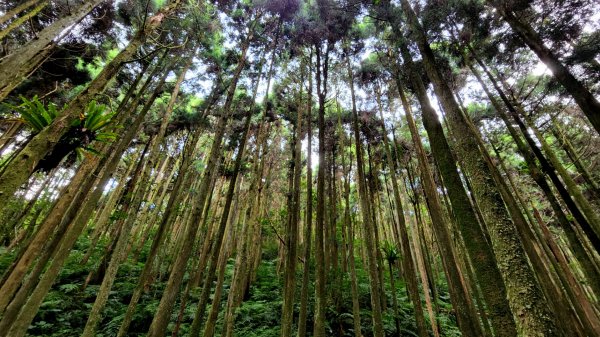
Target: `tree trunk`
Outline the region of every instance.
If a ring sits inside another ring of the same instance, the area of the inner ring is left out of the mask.
[[[298,337],[305,337],[307,328],[308,304],[308,292],[310,276],[311,246],[312,242],[313,196],[312,161],[312,70],[312,49],[310,55],[308,62],[308,79],[309,83],[307,96],[308,100],[306,105],[307,115],[306,119],[307,123],[307,161],[306,166],[307,170],[306,181],[307,186],[306,199],[305,223],[304,244],[304,249],[303,256],[304,260],[302,281],[300,299],[300,307],[298,321]]]
[[[171,5],[164,7],[163,10],[148,20],[148,24],[137,32],[126,48],[121,51],[111,62],[107,64],[94,80],[68,104],[66,108],[54,119],[50,125],[42,130],[31,139],[27,144],[10,162],[0,176],[0,211],[21,185],[26,182],[40,160],[54,148],[63,135],[68,132],[70,123],[78,118],[92,100],[106,88],[110,81],[118,72],[123,63],[129,60],[152,32],[159,27],[166,15],[178,4],[178,0]],[[20,53],[19,58],[24,57]],[[94,3],[100,1],[94,0]]]
[[[17,49],[0,61],[0,101],[4,100],[8,94],[30,75],[30,74],[41,62],[45,57],[38,57],[42,55],[47,56],[57,41],[53,41],[56,39],[60,40],[63,36],[61,36],[64,30],[82,20],[90,12],[104,0],[88,0],[69,15],[56,21],[38,33],[36,38],[23,46]],[[47,1],[42,1],[43,5]]]
[[[296,284],[296,270],[298,254],[297,250],[299,234],[300,212],[300,188],[302,168],[301,163],[302,117],[303,109],[298,108],[296,117],[295,132],[293,136],[292,159],[293,161],[290,172],[292,176],[292,188],[289,192],[292,198],[289,210],[288,211],[292,213],[287,228],[287,235],[286,240],[287,250],[285,270],[285,276],[281,325],[281,337],[292,337],[293,314]],[[304,85],[304,72],[302,71],[301,75],[300,86]],[[302,90],[300,90],[299,98],[302,98]]]
[[[527,22],[524,22],[517,17],[516,13],[511,10],[510,6],[501,1],[495,0],[488,0],[489,3],[496,8],[499,14],[521,38],[526,45],[539,57],[541,61],[547,65],[552,72],[553,76],[558,80],[575,101],[589,120],[591,124],[598,133],[600,133],[600,103],[582,83],[576,79],[566,66],[562,64],[556,55],[546,46],[541,38]]]
[[[488,153],[480,153],[486,149],[479,149],[476,141],[477,137],[474,130],[470,128],[453,96],[452,92],[437,69],[435,59],[424,32],[416,15],[407,0],[402,0],[402,6],[406,14],[423,59],[426,73],[433,83],[435,92],[445,110],[448,121],[456,138],[456,147],[463,162],[463,167],[470,178],[475,195],[487,225],[500,271],[503,276],[509,300],[512,310],[517,316],[519,332],[534,336],[550,336],[558,333],[552,314],[530,268],[516,229],[507,210],[503,205],[502,196],[494,180],[493,171],[497,168],[488,166],[484,158]]]
[[[367,265],[369,273],[369,277],[371,296],[371,303],[373,326],[373,333],[375,337],[383,337],[384,335],[382,320],[382,311],[380,298],[381,288],[377,266],[376,243],[374,242],[372,230],[374,231],[372,220],[372,212],[365,178],[362,147],[359,130],[359,124],[354,87],[354,80],[349,55],[345,58],[351,92],[353,121],[352,125],[354,140],[356,148],[357,174],[357,181],[359,188],[359,194],[363,224],[363,235],[367,252]]]
[[[327,302],[326,289],[326,278],[325,255],[324,241],[325,223],[325,126],[324,118],[325,110],[325,100],[327,89],[327,73],[329,49],[329,43],[324,53],[320,42],[315,45],[316,59],[316,85],[318,100],[318,127],[319,131],[318,136],[319,143],[318,150],[320,164],[318,168],[317,177],[317,197],[316,212],[315,235],[315,262],[316,266],[315,287],[315,314],[313,331],[314,337],[324,337],[326,333],[325,328],[326,300]]]
[[[414,264],[413,252],[410,249],[410,243],[407,231],[403,205],[401,200],[399,187],[394,174],[390,176],[395,203],[402,253],[401,262],[405,280],[412,301],[414,306],[414,313],[417,325],[419,337],[428,337],[425,319],[421,302],[418,286],[418,281]],[[383,114],[379,89],[376,92],[382,126],[384,146],[388,166],[391,171],[395,173],[398,169],[393,161]],[[395,286],[391,261],[388,261],[389,265],[392,290],[394,304],[394,314],[398,316]]]
[[[19,27],[25,22],[31,18],[35,16],[45,8],[49,2],[43,1],[34,8],[29,12],[19,17],[13,21],[0,31],[0,40],[4,39],[11,31]]]
[[[529,173],[533,179],[544,193],[552,208],[559,224],[566,234],[570,247],[581,266],[586,276],[591,283],[594,290],[598,289],[598,280],[600,280],[600,276],[597,271],[584,247],[579,239],[575,229],[575,225],[566,215],[535,160],[535,154],[528,148],[510,122],[508,116],[500,105],[490,92],[476,69],[469,64],[473,73],[480,83],[497,113],[504,122],[516,145],[520,153],[526,161]],[[514,108],[502,91],[497,85],[494,85],[505,102],[509,110]],[[558,183],[557,187],[559,191],[564,188],[558,179],[553,179]],[[487,73],[491,80],[495,83],[490,73]],[[512,111],[516,119],[517,111]],[[526,139],[531,137],[524,133]],[[569,200],[571,199],[570,195],[566,194]],[[543,168],[543,160],[540,159]],[[533,145],[533,142],[529,142]]]
[[[476,317],[472,317],[471,312],[474,311],[466,293],[460,282],[460,278],[458,269],[456,265],[456,260],[447,226],[443,214],[439,197],[421,140],[413,118],[410,106],[404,95],[400,82],[398,88],[413,142],[415,144],[421,177],[435,235],[438,240],[438,245],[441,251],[442,261],[444,265],[447,277],[450,296],[453,306],[456,311],[460,330],[466,336],[478,336],[482,335],[481,328]],[[431,107],[425,100],[421,105],[424,117]],[[410,58],[406,58],[405,62],[411,62]]]
[[[94,337],[97,326],[100,321],[102,312],[106,303],[117,273],[119,265],[126,259],[126,248],[134,222],[127,219],[128,220],[120,231],[107,268],[90,313],[81,337]],[[129,183],[133,186],[140,184],[140,177],[143,169],[144,155],[148,149],[148,142],[141,155],[136,169]],[[134,218],[134,214],[129,214],[130,217]],[[125,207],[129,206],[128,202]]]
[[[352,298],[352,309],[354,329],[354,335],[357,337],[362,337],[360,313],[360,305],[358,295],[358,285],[355,262],[354,249],[354,243],[353,222],[350,213],[350,173],[352,169],[352,160],[350,160],[349,168],[346,166],[344,146],[339,146],[342,150],[341,155],[342,165],[342,169],[344,173],[344,199],[345,203],[344,214],[344,221],[347,232],[346,238],[347,247],[343,247],[347,250],[350,275]],[[345,139],[343,135],[341,139]]]
[[[15,17],[22,12],[33,6],[37,4],[40,0],[29,0],[7,11],[0,16],[0,25],[1,25]]]
[[[192,251],[196,235],[197,227],[193,225],[202,218],[204,206],[210,185],[211,176],[213,171],[217,169],[216,165],[220,156],[222,140],[223,140],[226,126],[231,114],[231,107],[237,83],[246,60],[246,52],[252,35],[252,31],[243,44],[241,56],[231,82],[228,89],[227,98],[223,108],[223,113],[219,116],[208,160],[207,166],[203,174],[198,193],[199,198],[192,210],[191,220],[186,227],[183,238],[182,247],[175,261],[157,311],[155,314],[148,332],[148,337],[162,337],[165,333],[170,319],[170,315],[178,293],[186,268],[187,263]],[[218,235],[214,246],[220,246],[220,240]],[[194,337],[198,335],[200,331],[196,328]]]

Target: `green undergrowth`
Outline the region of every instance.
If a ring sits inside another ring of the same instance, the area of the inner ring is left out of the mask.
[[[101,280],[94,280],[84,287],[85,280],[91,270],[96,270],[107,243],[101,241],[86,264],[80,264],[91,242],[83,235],[71,253],[59,277],[45,299],[28,332],[28,336],[68,337],[79,335],[83,330]],[[283,288],[282,277],[277,272],[277,255],[270,251],[276,246],[266,245],[262,260],[251,288],[244,296],[244,302],[237,311],[234,330],[236,336],[253,337],[279,337]],[[142,269],[148,248],[144,246],[139,263],[130,258],[121,265],[98,329],[97,336],[115,336],[117,332]],[[327,302],[326,327],[328,336],[354,336],[350,279],[347,273],[330,273],[327,292],[330,296]],[[167,268],[160,268],[154,283],[143,295],[139,303],[128,336],[145,336],[160,301],[160,297],[168,276]],[[362,263],[357,260],[357,274],[362,330],[364,337],[372,336],[368,273],[361,268]],[[437,320],[442,336],[460,336],[450,306],[445,282],[438,282],[439,299]],[[398,278],[396,282],[401,336],[417,336],[412,306],[409,302],[403,280]],[[201,289],[195,289],[190,292],[190,298],[184,312],[179,336],[187,336],[194,317]],[[397,336],[388,274],[385,273],[387,307],[383,317],[386,336]],[[223,326],[223,315],[229,288],[229,282],[233,273],[233,259],[229,259],[227,267],[220,312],[216,326],[216,336],[220,336]],[[307,329],[311,336],[314,301],[314,283],[309,284],[309,303]],[[6,270],[15,254],[0,251],[0,272]],[[299,299],[302,275],[302,264],[298,266],[296,298]],[[178,302],[172,315],[168,333],[170,337],[180,306]],[[301,307],[298,299],[294,308],[296,320]],[[186,274],[186,282],[190,277]]]

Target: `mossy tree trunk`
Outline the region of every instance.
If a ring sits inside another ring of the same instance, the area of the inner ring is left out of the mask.
[[[478,148],[476,131],[470,127],[454,98],[452,92],[438,70],[434,56],[424,31],[416,15],[407,0],[401,0],[402,7],[408,19],[412,34],[420,50],[426,72],[433,84],[436,95],[440,100],[456,141],[456,149],[463,163],[463,167],[473,186],[474,192],[489,231],[499,268],[505,283],[510,305],[517,319],[519,332],[534,336],[550,336],[559,334],[553,316],[550,310],[526,258],[525,252],[516,229],[509,213],[504,205],[501,193],[496,185],[493,172],[496,168],[487,164],[484,157],[488,154],[479,152],[486,150]]]

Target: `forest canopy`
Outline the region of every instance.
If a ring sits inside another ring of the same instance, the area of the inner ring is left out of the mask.
[[[300,336],[435,336],[600,336],[600,5],[592,0],[116,0],[4,0],[0,8],[0,337],[57,336]]]

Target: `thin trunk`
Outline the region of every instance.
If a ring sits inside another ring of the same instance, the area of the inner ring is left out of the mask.
[[[45,8],[49,2],[43,1],[37,5],[37,6],[27,13],[19,17],[13,21],[0,31],[0,41],[4,38],[13,30],[17,28],[31,18],[35,16]]]
[[[215,327],[220,309],[221,298],[223,290],[224,281],[227,262],[230,252],[230,248],[233,237],[233,232],[234,222],[236,218],[236,211],[231,216],[228,222],[228,236],[226,242],[222,245],[218,264],[218,272],[213,299],[211,305],[211,310],[207,319],[203,335],[205,337],[214,337]],[[233,208],[237,211],[237,201],[239,197],[239,189],[241,185],[241,182],[235,186],[234,194],[237,196],[236,203]],[[224,213],[229,210],[224,209]],[[251,117],[247,117],[248,121]],[[225,214],[221,215],[225,217]]]
[[[600,186],[584,163],[582,162],[581,157],[577,152],[569,139],[569,135],[567,135],[556,118],[552,117],[552,125],[551,130],[553,134],[558,140],[561,145],[567,154],[569,158],[575,166],[581,175],[596,199],[600,199]]]
[[[419,337],[424,337],[428,336],[425,320],[418,287],[418,282],[414,262],[413,254],[410,248],[410,243],[407,231],[403,205],[401,200],[399,187],[394,173],[390,177],[395,202],[396,212],[396,216],[398,223],[398,228],[402,252],[402,257],[401,262],[405,280],[412,301],[414,306],[414,313],[417,325]],[[387,159],[387,163],[390,170],[395,173],[398,169],[393,161],[387,132],[383,115],[383,109],[381,103],[380,91],[377,88],[376,92],[382,126],[385,155]],[[397,303],[394,280],[391,261],[388,261],[390,270],[390,274],[393,298],[394,302],[394,314],[397,315]]]
[[[301,159],[302,117],[303,109],[298,108],[292,145],[293,143],[292,154],[293,162],[290,174],[292,175],[292,188],[289,192],[292,198],[289,210],[291,213],[290,221],[287,227],[287,235],[286,240],[287,248],[284,290],[282,312],[281,337],[292,337],[293,314],[296,283],[296,270],[298,254],[297,250],[299,234],[300,212],[300,188],[302,168],[301,163]],[[301,87],[304,83],[304,73],[302,70],[300,83]],[[302,98],[302,90],[300,90],[299,98]]]
[[[20,13],[37,4],[40,0],[29,0],[7,11],[0,16],[0,25],[1,25],[15,17],[20,14]]]
[[[89,157],[86,166],[79,169],[77,173],[81,176],[80,180],[85,184],[74,183],[73,191],[78,191],[77,196],[73,193],[73,202],[57,209],[57,215],[53,218],[57,226],[70,226],[61,240],[58,249],[54,254],[53,260],[26,303],[22,308],[19,315],[8,332],[9,336],[22,336],[33,319],[43,300],[52,285],[64,263],[72,247],[87,223],[95,205],[102,195],[103,188],[98,186],[104,186],[113,173],[119,162],[120,157],[135,135],[146,115],[156,99],[165,78],[163,77],[155,90],[144,106],[126,130],[124,134],[109,152],[107,156],[95,156]],[[88,178],[94,176],[99,176],[98,180]],[[56,226],[47,226],[49,230]],[[92,191],[94,185],[98,187]]]
[[[170,315],[176,299],[186,268],[187,263],[191,254],[196,236],[197,228],[194,224],[199,222],[203,215],[204,206],[208,193],[212,172],[217,169],[216,165],[220,156],[222,143],[226,127],[231,115],[231,107],[236,87],[246,60],[246,52],[248,48],[249,42],[252,37],[252,28],[251,32],[243,44],[241,56],[231,82],[228,89],[227,98],[223,108],[223,112],[219,117],[216,125],[207,165],[203,175],[198,193],[198,200],[192,210],[190,221],[185,229],[183,237],[182,247],[173,265],[173,268],[163,294],[157,311],[155,314],[148,333],[148,337],[159,337],[165,334],[170,319]],[[214,246],[220,246],[223,234],[217,236]],[[196,327],[192,336],[196,336],[200,333],[198,323],[194,326]],[[197,321],[198,314],[193,321]],[[225,231],[221,230],[218,232],[222,233]]]
[[[376,244],[373,238],[373,233],[372,212],[366,182],[364,168],[362,146],[359,129],[359,123],[354,86],[354,80],[349,55],[345,58],[351,92],[353,121],[352,125],[354,140],[356,148],[357,176],[362,217],[363,217],[363,234],[367,256],[367,265],[369,273],[369,279],[371,291],[371,303],[373,326],[373,333],[375,337],[383,337],[384,335],[382,320],[382,311],[380,298],[381,288],[377,266]]]
[[[51,152],[62,136],[66,134],[72,121],[78,118],[81,113],[93,99],[107,87],[111,80],[118,72],[124,62],[129,60],[144,42],[147,36],[160,26],[165,16],[177,6],[179,0],[166,7],[153,17],[149,19],[145,27],[137,32],[126,48],[121,51],[111,62],[107,64],[91,83],[72,100],[68,104],[66,108],[54,119],[50,125],[42,130],[31,139],[27,144],[8,164],[0,177],[0,211],[4,207],[21,185],[25,183],[36,167],[39,161],[46,155]],[[95,3],[100,1],[94,0]]]
[[[94,336],[98,324],[101,318],[102,311],[105,305],[116,276],[119,266],[126,257],[126,248],[134,221],[126,221],[125,225],[121,229],[104,276],[98,292],[82,334],[82,337],[90,337]],[[149,147],[147,143],[139,159],[139,162],[130,182],[131,186],[139,185],[139,180],[143,169],[144,155]],[[128,201],[123,209],[125,212],[129,205],[131,200]],[[130,217],[134,218],[134,214],[129,214]]]
[[[524,116],[525,120],[539,142],[549,161],[562,179],[567,189],[574,199],[597,235],[600,236],[600,217],[597,212],[597,211],[583,194],[580,188],[567,171],[562,163],[534,122],[530,116]],[[597,293],[600,289],[600,288],[596,288]]]
[[[304,249],[303,256],[304,260],[302,282],[300,298],[300,308],[298,320],[298,337],[305,337],[307,328],[308,304],[308,295],[310,275],[311,247],[312,242],[313,196],[312,161],[312,70],[312,49],[310,55],[308,62],[308,79],[309,83],[307,95],[307,107],[306,105],[307,114],[306,118],[307,124],[307,162],[306,167],[307,171],[306,178],[307,190],[305,218]]]
[[[432,220],[434,233],[438,241],[438,245],[441,251],[441,255],[449,285],[450,296],[453,306],[457,313],[458,323],[462,333],[467,336],[478,336],[482,335],[481,328],[476,318],[471,316],[472,309],[468,300],[468,296],[460,284],[460,278],[458,269],[455,262],[456,260],[446,222],[444,218],[440,200],[420,137],[412,113],[410,106],[407,101],[401,86],[398,88],[413,142],[416,147],[417,156],[421,177],[429,211]],[[422,102],[422,108],[424,113],[428,110],[426,102]],[[410,58],[404,61],[409,62]]]
[[[30,75],[30,74],[51,51],[57,41],[64,37],[64,31],[69,27],[79,22],[90,12],[104,0],[88,0],[69,15],[57,20],[37,34],[36,38],[32,40],[23,46],[15,50],[0,61],[0,101],[4,100],[11,91]],[[46,1],[41,2],[46,4]]]
[[[451,203],[455,221],[458,227],[469,256],[474,267],[476,276],[489,311],[491,322],[497,335],[502,336],[514,336],[516,332],[516,326],[506,296],[506,290],[492,250],[487,241],[484,229],[479,223],[478,219],[458,172],[458,168],[439,120],[428,99],[425,88],[419,77],[415,73],[412,77],[415,90],[421,104],[423,115],[423,122],[429,138],[432,152],[441,173]],[[413,69],[410,55],[404,46],[402,46],[404,61]],[[398,82],[399,88],[402,83]]]
[[[600,278],[599,274],[590,257],[579,239],[575,229],[575,224],[565,213],[551,188],[537,164],[535,160],[535,155],[531,149],[525,144],[511,123],[505,111],[487,88],[477,70],[471,66],[471,70],[482,86],[494,108],[500,117],[504,122],[516,145],[520,153],[526,161],[529,173],[533,179],[544,193],[552,208],[559,224],[566,234],[570,247],[589,281],[594,285],[592,289],[598,289],[597,283]],[[502,91],[496,84],[490,73],[487,73],[501,97],[505,102],[510,110],[514,108]],[[523,134],[531,146],[536,146],[528,134],[524,133]],[[564,190],[562,183],[556,178],[553,180],[558,183],[557,188],[559,191]],[[542,168],[549,166],[544,164],[545,160],[540,156],[538,158],[542,164]],[[572,202],[571,197],[567,192],[567,200],[570,200],[567,205]],[[512,111],[513,115],[517,111]],[[519,119],[518,124],[522,124]],[[516,115],[513,116],[517,119]]]
[[[315,235],[315,262],[316,266],[315,287],[315,314],[313,332],[315,337],[325,337],[326,293],[326,277],[325,254],[324,242],[325,222],[325,125],[324,119],[325,109],[325,101],[327,89],[327,74],[329,47],[323,52],[321,43],[315,44],[316,60],[316,88],[318,99],[318,127],[319,131],[318,135],[319,143],[318,149],[319,159],[319,165],[317,175],[317,197],[316,212]]]
[[[578,106],[579,106],[597,132],[600,133],[600,103],[592,94],[569,70],[566,66],[562,64],[557,56],[546,46],[538,33],[532,28],[530,24],[520,19],[510,6],[503,1],[493,0],[488,0],[489,3],[496,8],[499,14],[521,38],[526,45],[539,57],[541,61],[547,65],[552,72],[553,75],[558,81],[573,98]]]
[[[341,146],[342,171],[344,172],[344,199],[345,203],[344,214],[344,222],[348,233],[346,236],[347,248],[344,247],[347,251],[351,285],[352,299],[352,309],[354,329],[354,335],[357,337],[362,337],[361,329],[360,310],[360,305],[358,295],[358,285],[355,262],[354,245],[353,223],[350,213],[350,173],[352,169],[352,160],[350,160],[349,167],[346,167],[345,154],[345,146]]]

